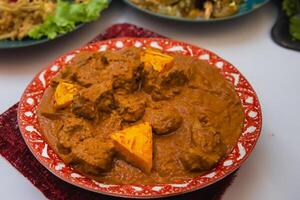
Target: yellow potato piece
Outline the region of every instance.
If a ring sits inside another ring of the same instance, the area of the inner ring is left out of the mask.
[[[170,63],[173,59],[173,57],[166,54],[160,53],[160,52],[148,49],[141,55],[141,61],[145,63],[146,64],[150,64],[153,68],[155,70],[159,72],[160,72],[165,68],[166,64]]]
[[[152,136],[152,129],[149,123],[145,122],[146,123],[139,124],[125,129],[121,131],[115,133],[111,136],[115,144],[116,150],[131,164],[147,173],[150,173],[152,168],[153,145]]]
[[[55,99],[55,106],[59,108],[65,107],[69,105],[72,101],[74,96],[78,91],[77,87],[73,84],[68,83],[64,82],[60,82],[56,88],[54,95]]]

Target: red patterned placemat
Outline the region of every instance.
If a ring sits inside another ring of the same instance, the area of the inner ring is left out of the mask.
[[[40,190],[48,199],[55,200],[77,200],[116,199],[116,197],[111,197],[87,191],[72,185],[61,180],[51,173],[36,160],[27,147],[20,133],[17,121],[17,110],[18,104],[15,104],[0,116],[0,154],[5,158]],[[107,29],[103,34],[101,34],[92,40],[92,42],[102,40],[119,37],[165,37],[151,31],[129,24],[116,24]],[[188,199],[211,200],[221,199],[222,194],[223,194],[233,180],[235,175],[232,174],[224,179],[210,186],[200,190],[175,197],[171,197],[168,199]]]

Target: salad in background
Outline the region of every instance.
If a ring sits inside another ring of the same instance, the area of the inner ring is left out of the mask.
[[[8,39],[13,40],[21,40],[24,38],[29,37],[35,39],[39,39],[45,37],[53,39],[59,35],[64,34],[73,30],[74,30],[77,25],[95,20],[100,16],[101,11],[108,7],[108,0],[73,0],[75,1],[67,0],[0,0],[0,40]]]
[[[289,32],[291,36],[292,36],[294,40],[300,40],[300,1],[298,0],[283,0],[283,4],[282,2],[283,9],[288,17],[289,17]]]

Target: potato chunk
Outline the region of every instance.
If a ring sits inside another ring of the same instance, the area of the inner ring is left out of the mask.
[[[77,94],[78,90],[76,86],[73,84],[68,83],[64,82],[60,82],[57,86],[54,94],[55,102],[55,106],[59,108],[62,108],[68,106],[73,100],[74,95]]]
[[[144,63],[152,66],[155,71],[161,72],[165,67],[165,66],[173,60],[173,57],[166,54],[161,53],[157,51],[149,49],[147,49],[143,55],[141,57],[141,61],[144,62]]]
[[[146,122],[146,123],[139,124],[125,129],[121,131],[117,132],[112,135],[112,138],[115,143],[116,150],[130,163],[135,166],[147,173],[150,173],[152,168],[153,147],[152,134],[152,130],[150,124]]]

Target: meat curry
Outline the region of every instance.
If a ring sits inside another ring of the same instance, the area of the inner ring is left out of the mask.
[[[232,149],[240,135],[243,127],[244,115],[243,108],[239,99],[233,88],[219,72],[216,68],[199,59],[175,53],[164,53],[150,48],[145,50],[131,47],[116,51],[96,52],[82,52],[76,55],[51,81],[51,85],[46,91],[38,108],[38,119],[44,135],[50,145],[65,162],[81,173],[96,180],[106,183],[121,184],[139,183],[143,184],[170,183],[197,176],[211,169]]]

